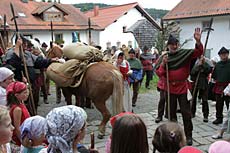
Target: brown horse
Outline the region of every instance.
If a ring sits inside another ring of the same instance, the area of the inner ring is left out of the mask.
[[[86,71],[80,86],[75,88],[69,87],[61,88],[63,89],[63,93],[66,99],[68,105],[69,104],[70,104],[69,100],[71,100],[71,96],[73,92],[74,93],[88,98],[91,99],[95,106],[101,113],[103,117],[103,118],[99,126],[99,131],[98,138],[103,138],[103,137],[105,133],[105,127],[111,116],[111,115],[106,106],[106,101],[111,95],[112,97],[112,102],[113,114],[117,114],[123,111],[123,79],[121,73],[112,64],[105,62],[99,62],[91,65]],[[52,55],[58,55],[60,51],[61,50],[55,47],[54,47],[49,51],[52,52],[56,52],[55,54],[53,53]]]

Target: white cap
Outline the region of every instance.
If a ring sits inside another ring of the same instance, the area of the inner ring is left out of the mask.
[[[11,70],[5,67],[0,67],[0,82],[2,82],[12,75],[14,74]]]

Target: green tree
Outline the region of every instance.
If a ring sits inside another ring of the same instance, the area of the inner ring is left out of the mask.
[[[46,0],[42,0],[42,2],[46,2]]]
[[[166,47],[166,45],[169,35],[171,34],[178,38],[179,38],[179,35],[181,31],[181,28],[180,28],[178,23],[174,21],[171,21],[167,22],[162,22],[161,25],[162,29],[163,30],[159,31],[156,42],[156,47],[160,53],[165,50],[166,50],[167,45]],[[186,43],[188,42],[186,40],[181,47]]]
[[[50,3],[53,1],[51,0],[46,1],[49,3]]]

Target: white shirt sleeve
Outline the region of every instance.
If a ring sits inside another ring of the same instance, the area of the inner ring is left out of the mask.
[[[230,94],[230,84],[228,84],[228,85],[224,90],[224,95]]]

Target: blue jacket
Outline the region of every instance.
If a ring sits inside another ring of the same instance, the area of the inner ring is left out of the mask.
[[[135,79],[139,81],[142,79],[142,73],[143,73],[142,69],[137,70],[139,69],[133,69],[132,68],[133,72],[131,76],[128,77],[130,78],[128,78],[130,83],[136,82],[135,81]]]

